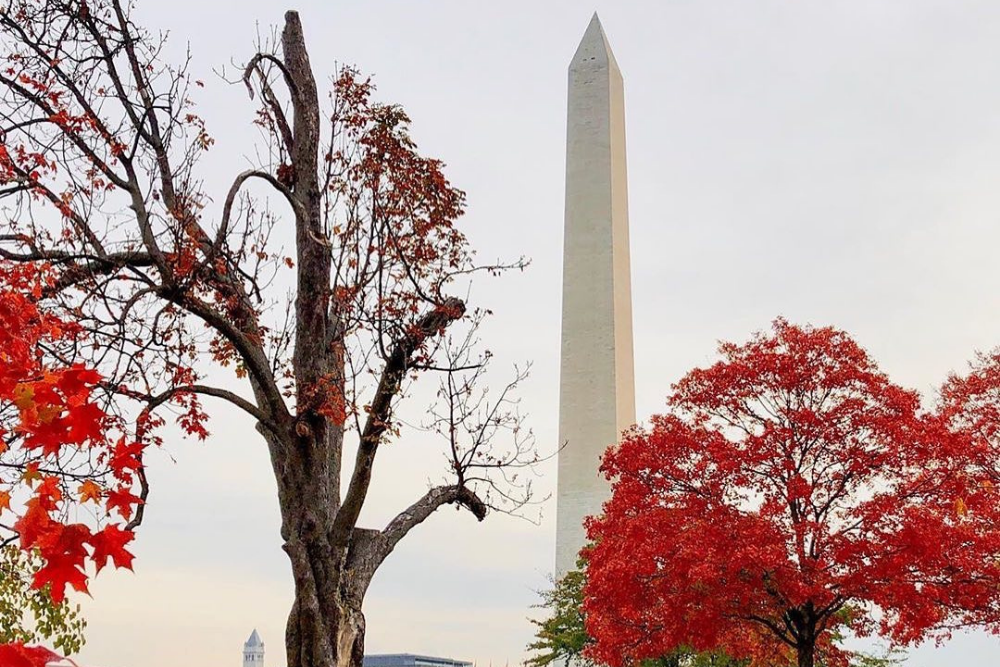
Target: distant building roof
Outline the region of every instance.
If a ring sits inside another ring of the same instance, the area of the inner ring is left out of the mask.
[[[254,629],[251,635],[245,644],[245,648],[251,648],[262,647],[263,643],[256,629]]]
[[[385,654],[365,655],[363,661],[363,667],[471,667],[472,663],[454,659],[402,653],[403,654]]]

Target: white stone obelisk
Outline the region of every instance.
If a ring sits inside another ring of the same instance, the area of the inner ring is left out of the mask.
[[[569,67],[568,113],[559,432],[561,449],[558,458],[556,577],[575,568],[579,550],[585,545],[584,517],[598,514],[611,489],[599,472],[599,457],[635,419],[634,381],[623,79],[598,18],[595,13]]]

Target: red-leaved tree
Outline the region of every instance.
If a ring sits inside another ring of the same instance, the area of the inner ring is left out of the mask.
[[[906,645],[956,627],[978,624],[997,629],[1000,617],[1000,499],[994,489],[1000,378],[998,357],[985,358],[968,377],[950,380],[935,411],[922,410],[918,394],[893,384],[849,335],[830,328],[798,327],[778,319],[770,333],[757,335],[744,345],[721,344],[721,360],[708,368],[693,370],[674,386],[667,414],[653,418],[650,428],[635,428],[604,456],[603,470],[615,483],[602,517],[591,519],[586,611],[594,658],[615,666],[665,654],[681,646],[720,651],[758,664],[845,665],[850,656],[838,641],[847,634],[883,636],[894,645]]]
[[[481,521],[490,509],[515,512],[531,498],[530,483],[516,471],[536,460],[530,431],[523,428],[512,392],[524,373],[489,394],[483,386],[489,352],[479,348],[476,328],[485,313],[465,303],[471,275],[510,267],[478,263],[457,222],[464,209],[464,195],[445,178],[441,161],[421,156],[409,134],[409,119],[399,106],[375,102],[372,84],[351,68],[333,72],[329,92],[321,97],[298,14],[287,12],[279,42],[250,55],[238,81],[255,101],[260,144],[233,147],[233,154],[258,158],[212,198],[198,173],[198,158],[214,144],[191,99],[204,83],[189,76],[186,62],[165,63],[163,38],[135,24],[128,0],[12,0],[0,8],[0,193],[3,204],[0,258],[19,269],[6,283],[13,294],[28,294],[45,313],[74,327],[37,349],[43,371],[30,396],[23,383],[13,385],[13,405],[30,411],[41,397],[67,401],[63,413],[35,410],[45,429],[67,416],[70,438],[19,440],[7,448],[9,457],[51,456],[53,466],[23,464],[26,474],[3,480],[31,482],[34,495],[13,531],[23,545],[43,548],[45,582],[59,595],[65,585],[84,587],[81,561],[128,563],[124,545],[139,522],[148,488],[142,466],[146,449],[161,443],[166,409],[190,435],[205,438],[210,402],[226,402],[256,426],[269,453],[278,493],[282,545],[292,568],[296,594],[286,629],[287,667],[360,666],[365,632],[362,602],[374,574],[402,538],[444,504],[466,509]],[[438,399],[424,426],[441,437],[442,478],[380,529],[357,525],[385,441],[402,436],[395,409],[409,386],[421,377],[438,378]],[[56,517],[61,502],[100,503],[95,522],[119,516],[130,523],[118,529],[114,521],[96,534]],[[101,407],[87,423],[71,400]],[[66,457],[77,449],[85,453],[79,470]],[[59,533],[56,548],[44,541],[50,529]]]

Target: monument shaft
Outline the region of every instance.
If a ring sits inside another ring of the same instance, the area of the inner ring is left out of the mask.
[[[633,354],[623,79],[596,13],[571,63],[569,75],[559,432],[561,449],[558,458],[556,577],[576,567],[577,554],[585,542],[584,517],[599,513],[610,488],[599,472],[599,457],[635,419]]]

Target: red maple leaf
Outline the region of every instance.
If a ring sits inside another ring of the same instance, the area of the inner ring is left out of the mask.
[[[87,576],[80,562],[70,558],[49,554],[46,558],[46,564],[34,574],[33,587],[40,589],[49,586],[50,596],[55,603],[61,603],[65,598],[65,588],[70,585],[74,590],[84,593],[88,593]]]
[[[0,667],[46,667],[49,663],[61,661],[63,657],[43,647],[30,647],[18,642],[8,644],[0,644]]]
[[[33,584],[37,588],[42,588],[48,585],[52,599],[58,603],[64,599],[67,585],[79,592],[87,592],[87,577],[83,566],[88,555],[83,545],[91,536],[90,530],[82,524],[65,525],[54,522],[48,530],[39,537],[35,544],[45,561],[43,567],[35,574]]]
[[[123,437],[117,441],[112,450],[108,463],[111,469],[119,479],[129,479],[131,472],[140,468],[142,466],[140,457],[145,446],[139,442],[129,442]]]
[[[21,547],[27,549],[36,544],[40,537],[48,532],[55,523],[48,512],[37,498],[32,498],[27,503],[27,509],[14,525],[14,529],[19,533]]]
[[[117,525],[109,525],[92,536],[89,541],[93,548],[91,559],[96,565],[98,572],[106,565],[109,558],[113,561],[116,568],[132,569],[133,554],[126,550],[125,546],[135,538],[132,531],[120,529]]]
[[[94,370],[87,368],[79,364],[75,364],[60,372],[57,382],[58,387],[71,405],[75,404],[79,396],[86,396],[90,389],[101,380],[101,375]]]
[[[137,504],[142,502],[140,498],[131,493],[128,489],[121,487],[109,490],[107,493],[106,506],[109,513],[115,509],[126,521],[131,519],[133,512],[133,505]]]

